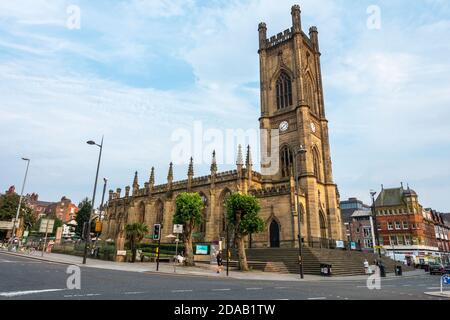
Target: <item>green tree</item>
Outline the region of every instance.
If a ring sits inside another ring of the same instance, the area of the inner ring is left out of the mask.
[[[79,205],[79,210],[76,217],[77,226],[76,227],[75,232],[79,237],[83,236],[83,229],[84,223],[89,221],[91,213],[92,207],[90,200],[86,198],[82,200],[82,201]]]
[[[185,264],[189,266],[195,266],[192,242],[192,234],[194,229],[201,224],[203,220],[202,213],[204,206],[203,202],[199,194],[195,193],[181,193],[176,200],[176,206],[175,213],[173,219],[174,224],[182,224],[184,227],[184,233],[185,259]]]
[[[130,245],[130,248],[132,252],[132,262],[134,263],[136,259],[137,245],[143,239],[145,235],[149,233],[149,230],[147,226],[143,223],[134,223],[132,224],[127,224],[125,227],[125,231],[126,237],[129,241]]]
[[[20,196],[16,193],[8,193],[0,196],[0,221],[10,221],[15,218],[20,199]],[[35,220],[32,209],[28,205],[24,197],[22,200],[20,213],[18,217],[23,219],[23,223],[24,229],[31,229],[34,225],[36,221]]]
[[[248,267],[245,249],[245,244],[244,240],[247,235],[262,232],[265,228],[265,224],[262,218],[258,214],[260,210],[260,205],[258,201],[254,196],[238,193],[234,193],[228,197],[225,203],[227,214],[227,222],[234,227],[235,241],[238,251],[239,266],[241,271],[248,271]]]

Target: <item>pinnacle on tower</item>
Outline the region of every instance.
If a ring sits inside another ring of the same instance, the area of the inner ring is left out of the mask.
[[[238,153],[236,163],[238,166],[242,166],[244,164],[243,160],[242,147],[240,144],[238,147]]]
[[[215,149],[212,154],[212,156],[211,169],[210,167],[211,172],[217,172],[217,167],[216,154]]]
[[[252,158],[250,145],[248,145],[247,150],[246,161],[246,165],[247,167],[252,166],[253,162],[252,164]]]
[[[138,173],[136,170],[133,183],[133,187],[139,186],[138,185]]]
[[[193,177],[194,175],[193,159],[191,156],[189,165],[188,170],[188,175],[189,177]]]
[[[173,181],[173,163],[171,162],[169,166],[169,170],[167,178],[168,181],[171,182]]]
[[[151,185],[154,185],[155,181],[154,167],[152,167],[151,170],[149,181],[150,186]]]
[[[297,4],[295,5],[293,5],[291,9],[292,20],[293,30],[295,32],[300,32],[301,30],[301,10],[299,5]]]

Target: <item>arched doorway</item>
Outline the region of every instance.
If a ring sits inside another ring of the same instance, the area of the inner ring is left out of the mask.
[[[280,246],[280,228],[278,223],[274,220],[272,220],[272,221],[269,228],[270,246],[272,248],[279,248]]]

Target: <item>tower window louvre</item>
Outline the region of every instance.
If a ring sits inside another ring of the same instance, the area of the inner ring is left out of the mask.
[[[277,81],[276,89],[277,97],[277,108],[278,110],[286,108],[291,106],[292,104],[292,82],[290,77],[285,73],[287,72],[282,71]]]

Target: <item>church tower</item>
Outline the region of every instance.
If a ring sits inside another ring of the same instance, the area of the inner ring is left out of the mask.
[[[296,168],[299,180],[300,190],[299,200],[304,208],[302,223],[305,238],[344,239],[337,188],[333,180],[328,131],[328,122],[325,115],[318,36],[317,27],[310,27],[308,36],[302,31],[300,6],[294,5],[291,10],[292,27],[269,38],[267,36],[267,28],[265,23],[259,23],[259,43],[261,98],[261,108],[260,129],[279,130],[279,169],[277,173],[264,176],[263,181],[266,186],[273,186],[289,184],[292,168]],[[298,153],[301,147],[307,152]]]

